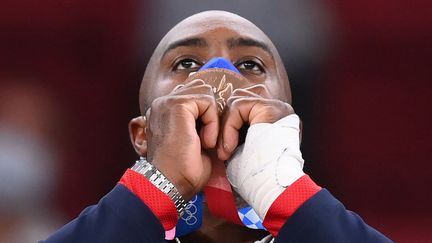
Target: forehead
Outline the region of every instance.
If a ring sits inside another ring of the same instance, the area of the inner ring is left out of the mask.
[[[167,51],[171,44],[180,40],[189,39],[195,37],[199,37],[207,40],[207,42],[213,42],[224,41],[235,38],[242,38],[250,40],[255,40],[268,46],[270,52],[275,52],[275,49],[269,38],[257,27],[249,21],[237,15],[229,13],[215,11],[214,12],[198,14],[190,17],[182,21],[169,31],[161,41],[157,49],[161,52]]]

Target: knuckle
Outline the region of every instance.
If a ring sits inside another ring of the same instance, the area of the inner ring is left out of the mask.
[[[269,116],[275,118],[273,119],[277,120],[290,114],[293,114],[294,112],[294,108],[293,110],[292,106],[287,103],[277,100],[272,100],[269,102],[267,102],[264,104],[266,112]]]
[[[253,93],[260,95],[266,93],[267,91],[267,87],[263,84],[257,84],[252,86],[247,89],[248,90]]]
[[[209,104],[211,106],[217,106],[217,104],[216,100],[214,96],[209,94],[203,94],[198,97],[200,98],[196,100],[198,101],[202,101]]]
[[[242,98],[232,98],[230,101],[230,98],[228,104],[231,109],[237,109],[244,101],[244,99]]]
[[[226,106],[228,107],[232,107],[234,102],[238,99],[234,97],[229,97],[226,102]]]
[[[195,85],[200,85],[205,84],[204,80],[199,78],[193,80],[189,83]]]
[[[172,96],[168,95],[168,96],[159,97],[154,100],[151,105],[151,110],[155,111],[159,111],[157,112],[160,113],[166,110],[168,110],[172,108],[175,108],[182,104],[181,99],[179,99],[179,96]]]
[[[161,103],[165,102],[163,101],[164,99],[164,97],[159,97],[155,99],[151,102],[150,109],[153,110],[157,110],[157,109],[161,104]]]
[[[239,96],[239,93],[243,92],[242,91],[242,89],[236,89],[232,92],[232,96]]]
[[[210,102],[214,102],[215,100],[214,95],[212,94],[200,94],[195,97],[198,99],[204,100]]]
[[[207,84],[203,85],[206,91],[210,96],[211,93],[212,97],[214,93],[213,88],[211,85]]]
[[[238,98],[234,96],[236,95],[233,95],[229,97],[226,102],[228,104],[232,104],[232,102],[233,102]]]
[[[185,85],[184,84],[180,84],[176,86],[175,86],[171,93],[172,94],[173,94],[178,91],[182,89]]]
[[[287,102],[278,101],[281,107],[289,114],[295,113],[295,112],[293,108],[290,104],[286,103]]]
[[[261,90],[267,90],[267,87],[263,84],[257,84],[253,86],[254,89]]]

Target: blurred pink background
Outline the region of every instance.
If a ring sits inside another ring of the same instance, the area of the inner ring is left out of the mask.
[[[432,50],[432,6],[424,1],[353,1],[328,1],[317,4],[310,1],[277,1],[263,4],[258,1],[221,2],[210,4],[175,1],[165,3],[136,1],[15,1],[5,0],[0,8],[0,181],[4,186],[0,188],[0,242],[5,239],[21,241],[16,232],[28,232],[28,238],[34,241],[73,218],[85,207],[96,202],[113,187],[124,171],[137,158],[129,141],[127,126],[130,119],[139,115],[138,90],[149,56],[164,33],[177,22],[192,13],[208,9],[230,10],[252,20],[273,39],[286,64],[293,90],[294,107],[303,119],[305,130],[303,148],[307,171],[317,183],[327,188],[350,209],[358,213],[370,224],[397,242],[430,242],[432,238],[432,196],[428,192],[432,182],[432,117],[431,113],[432,81],[430,77]],[[23,168],[32,168],[36,171],[30,177]],[[38,211],[30,221],[26,211]],[[6,158],[16,158],[17,163],[11,163]],[[35,179],[23,182],[20,177]],[[39,203],[27,205],[29,201]]]

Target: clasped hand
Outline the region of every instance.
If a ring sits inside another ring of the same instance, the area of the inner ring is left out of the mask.
[[[272,98],[266,87],[260,84],[241,89],[235,89],[226,102],[226,106],[221,114],[219,113],[212,87],[201,80],[195,80],[184,85],[177,86],[170,94],[155,99],[146,113],[145,132],[147,146],[146,157],[167,177],[171,180],[183,196],[187,200],[200,191],[206,185],[211,173],[212,162],[221,162],[229,159],[239,144],[239,130],[246,124],[252,125],[259,123],[273,123],[290,114],[294,113],[293,109],[288,103]],[[202,124],[197,132],[196,124],[197,121]]]

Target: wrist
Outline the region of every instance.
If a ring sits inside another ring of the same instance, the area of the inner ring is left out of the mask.
[[[186,206],[186,202],[173,184],[155,167],[143,158],[141,158],[132,168],[127,170],[118,183],[125,186],[140,199],[145,204],[146,204],[149,208],[159,220],[166,232],[170,232],[174,229]]]
[[[272,203],[265,216],[263,224],[266,228],[273,236],[277,236],[279,231],[290,217],[308,200],[321,190],[321,187],[315,184],[309,176],[305,174],[284,190]]]
[[[163,192],[155,186],[146,178],[142,175],[137,172],[130,169],[127,169],[118,183],[123,185],[127,188],[139,198],[153,213],[157,217],[159,221],[162,225],[165,231],[171,230],[177,224],[178,218],[178,213],[174,203],[168,195]]]
[[[187,203],[184,199],[182,195],[178,190],[176,186],[161,172],[153,165],[146,160],[145,158],[141,157],[140,160],[136,161],[135,165],[130,169],[142,175],[157,188],[169,197],[174,204],[177,210],[179,218],[183,213]]]
[[[175,188],[180,194],[185,201],[188,201],[194,197],[200,190],[196,190],[192,183],[188,180],[185,177],[181,172],[185,170],[180,167],[176,167],[180,158],[174,158],[171,156],[164,156],[159,154],[158,156],[154,156],[152,160],[148,161],[169,180],[173,184]]]
[[[255,211],[262,220],[265,216],[271,205],[281,193],[295,181],[304,175],[303,168],[303,159],[299,147],[299,118],[295,115],[290,115],[272,124],[268,123],[264,123],[253,125],[249,128],[246,139],[245,144],[240,147],[228,162],[227,175],[232,186]]]

